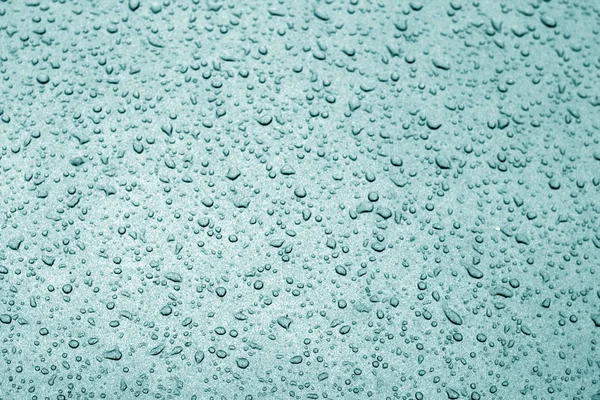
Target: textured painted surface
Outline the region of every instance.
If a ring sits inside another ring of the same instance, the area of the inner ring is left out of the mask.
[[[0,399],[9,399],[457,399],[600,399],[600,328],[599,230],[600,154],[600,15],[595,1],[279,1],[86,1],[0,0]]]

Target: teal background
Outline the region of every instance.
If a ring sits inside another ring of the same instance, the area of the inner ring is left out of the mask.
[[[599,142],[600,14],[595,1],[234,1],[174,0],[86,1],[0,0],[0,399],[587,399],[600,399],[598,334],[600,322]]]

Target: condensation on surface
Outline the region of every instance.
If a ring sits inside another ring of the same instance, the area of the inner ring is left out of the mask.
[[[600,13],[596,1],[378,1],[374,0],[280,1],[129,0],[123,1],[1,0],[0,15],[0,399],[240,399],[476,399],[599,400],[600,252],[600,108]]]

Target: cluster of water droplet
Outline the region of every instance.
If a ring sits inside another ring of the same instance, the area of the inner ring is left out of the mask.
[[[600,252],[599,195],[600,13],[594,2],[375,1],[363,0],[281,1],[129,0],[121,1],[9,0],[0,2],[0,203],[2,212],[0,262],[0,399],[246,399],[600,399],[598,334],[600,323],[600,281],[596,273]]]

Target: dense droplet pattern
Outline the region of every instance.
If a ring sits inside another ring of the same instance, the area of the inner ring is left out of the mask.
[[[0,2],[0,211],[0,398],[13,399],[414,399],[600,399],[600,280],[597,273],[600,257],[600,112],[600,6],[593,1],[367,0],[269,1],[189,0],[6,0]]]

